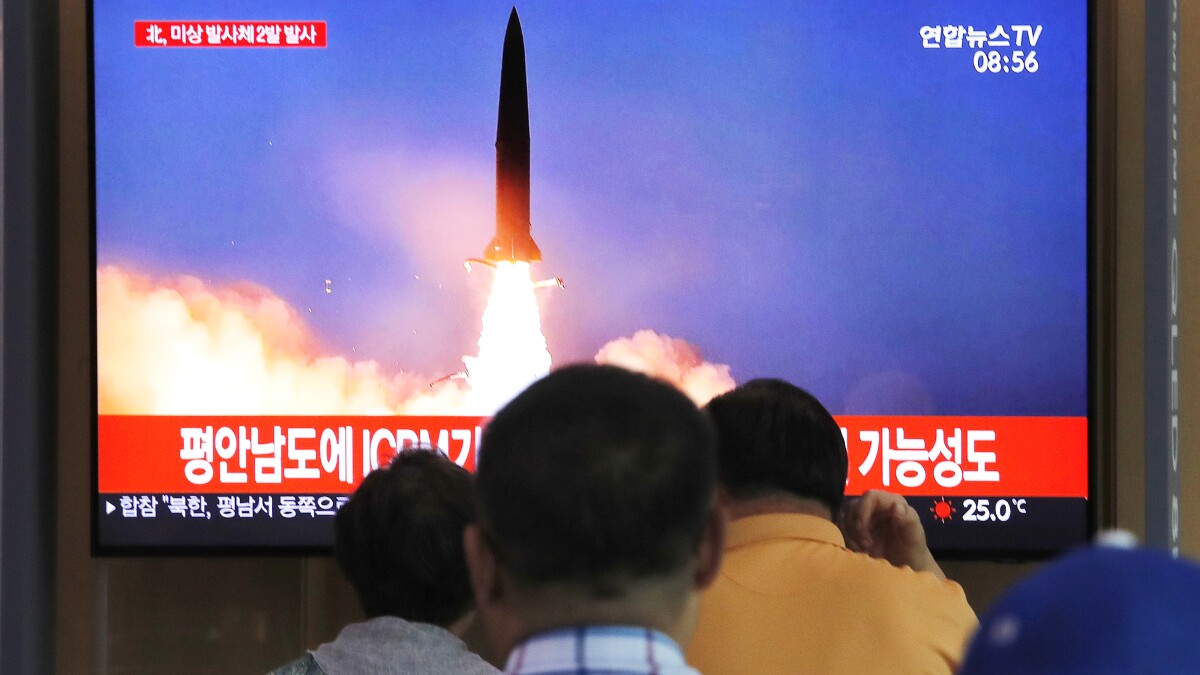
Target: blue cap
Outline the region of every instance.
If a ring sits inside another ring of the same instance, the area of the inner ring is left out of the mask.
[[[1019,583],[994,604],[982,620],[960,670],[959,675],[1064,673],[1175,673],[1200,672],[1200,566],[1153,550],[1097,547],[1067,555]]]

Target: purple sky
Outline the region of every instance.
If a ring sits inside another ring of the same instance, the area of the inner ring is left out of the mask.
[[[1086,415],[1086,3],[1036,0],[953,1],[869,3],[521,3],[530,90],[533,233],[545,256],[537,274],[566,277],[567,290],[547,293],[543,325],[557,363],[590,358],[603,343],[645,327],[691,342],[739,379],[778,375],[810,389],[836,413]],[[377,359],[387,367],[436,375],[457,371],[477,338],[482,278],[464,275],[461,260],[481,254],[493,227],[494,135],[502,39],[510,5],[503,3],[288,2],[97,2],[95,8],[97,259],[154,274],[191,274],[218,283],[248,280],[271,289],[304,312],[327,353]],[[136,20],[327,20],[328,49],[135,50],[132,24]],[[971,49],[922,49],[920,26],[951,23],[981,27],[1041,24],[1036,73],[977,73]]]

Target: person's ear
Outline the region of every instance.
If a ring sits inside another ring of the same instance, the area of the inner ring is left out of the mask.
[[[478,607],[485,608],[498,600],[501,593],[495,555],[478,525],[472,524],[466,526],[463,533],[463,546],[471,584]]]
[[[711,585],[715,580],[719,572],[724,550],[727,522],[726,510],[718,504],[711,511],[707,520],[698,551],[697,565],[693,583],[697,589],[702,590]]]

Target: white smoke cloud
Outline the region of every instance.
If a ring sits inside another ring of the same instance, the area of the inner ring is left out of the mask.
[[[291,306],[265,288],[248,284],[212,288],[197,278],[185,276],[167,280],[153,280],[111,265],[98,269],[97,292],[99,411],[103,414],[372,414],[424,410],[433,398],[441,411],[452,410],[462,400],[462,382],[446,381],[431,391],[428,379],[415,375],[387,375],[372,361],[352,361],[340,356],[320,355],[308,328]]]
[[[596,363],[614,365],[660,378],[673,384],[686,394],[698,405],[702,406],[714,397],[735,388],[736,384],[730,373],[730,366],[710,363],[703,359],[699,349],[683,340],[659,334],[651,330],[639,330],[631,337],[618,338],[604,345],[595,356]]]
[[[112,265],[98,269],[97,294],[99,406],[100,414],[251,415],[292,414],[331,415],[393,414],[431,415],[486,414],[470,397],[470,381],[458,378],[442,380],[430,387],[430,378],[410,373],[388,374],[375,361],[353,361],[341,356],[322,354],[301,316],[288,303],[263,287],[246,283],[217,287],[190,276],[155,280]],[[658,377],[674,384],[699,405],[736,386],[727,366],[705,362],[697,348],[682,340],[646,330],[606,343],[595,356],[596,362],[616,365]]]

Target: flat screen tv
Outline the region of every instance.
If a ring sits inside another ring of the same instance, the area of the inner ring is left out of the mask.
[[[98,0],[92,4],[96,418],[94,533],[98,553],[317,552],[331,545],[333,514],[366,473],[406,446],[430,445],[471,469],[488,416],[530,381],[563,363],[600,361],[641,370],[672,381],[699,403],[751,378],[779,376],[812,391],[844,427],[849,457],[848,495],[878,488],[902,493],[917,507],[937,553],[1017,557],[1049,554],[1085,541],[1090,533],[1089,482],[1089,5],[1079,1],[705,2],[502,3]]]

